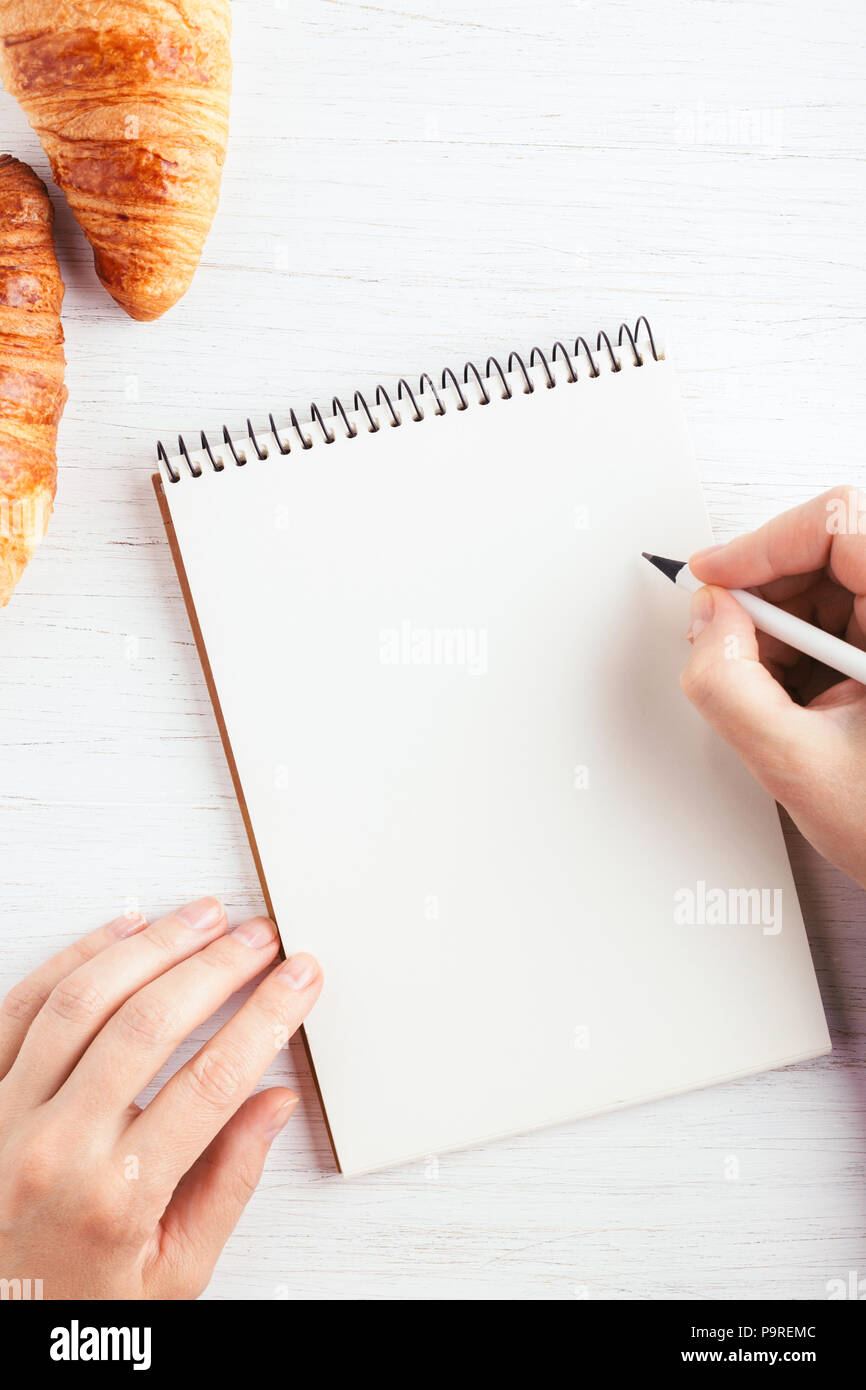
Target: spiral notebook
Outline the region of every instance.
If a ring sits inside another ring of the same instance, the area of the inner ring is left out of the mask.
[[[305,1033],[338,1164],[356,1174],[811,1058],[828,1051],[829,1038],[775,806],[679,693],[688,604],[641,556],[641,550],[683,556],[712,539],[671,368],[642,319],[637,328],[414,379],[255,427],[159,452],[158,495],[268,904],[287,950],[310,949],[323,962],[325,986]]]

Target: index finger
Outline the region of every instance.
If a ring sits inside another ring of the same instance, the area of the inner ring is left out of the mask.
[[[176,1072],[123,1133],[123,1152],[134,1152],[141,1158],[141,1170],[154,1191],[172,1190],[249,1095],[273,1060],[287,1044],[319,997],[323,976],[317,960],[305,953],[296,953],[280,964],[263,980],[244,1004],[190,1060]]]
[[[866,494],[851,486],[839,486],[774,518],[753,532],[736,538],[725,545],[696,553],[689,562],[694,574],[705,583],[731,588],[750,588],[766,585],[782,578],[811,574],[826,568],[836,582],[856,595],[866,595]]]

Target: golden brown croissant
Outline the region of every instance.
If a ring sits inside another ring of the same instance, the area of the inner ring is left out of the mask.
[[[230,44],[231,16],[228,0],[0,0],[0,70],[7,90],[17,97],[49,156],[54,177],[93,248],[96,271],[109,293],[137,320],[158,318],[186,292],[194,275],[216,209],[227,144],[231,73]]]
[[[60,315],[64,291],[52,239],[53,209],[43,183],[27,165],[6,154],[0,157],[0,605],[5,605],[47,527],[56,488],[56,435],[67,394],[64,382],[65,363]]]

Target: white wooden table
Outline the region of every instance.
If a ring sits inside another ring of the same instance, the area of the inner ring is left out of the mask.
[[[134,901],[153,914],[205,891],[222,895],[235,919],[260,907],[260,893],[149,482],[155,440],[283,408],[488,354],[608,326],[647,312],[677,358],[710,509],[722,537],[839,481],[864,479],[864,74],[866,13],[857,0],[533,0],[424,0],[410,8],[394,0],[235,0],[233,130],[220,208],[195,285],[181,305],[156,325],[131,323],[97,286],[87,245],[58,195],[58,242],[65,280],[70,399],[62,426],[60,487],[49,536],[2,620],[0,983],[7,986],[50,951]],[[273,1068],[271,1079],[300,1086],[304,1104],[274,1148],[264,1180],[216,1273],[209,1297],[823,1298],[828,1279],[865,1272],[864,897],[791,834],[790,844],[836,1048],[831,1058],[753,1079],[352,1182],[337,1176],[300,1046]],[[0,142],[48,177],[45,157],[14,102],[0,94]]]

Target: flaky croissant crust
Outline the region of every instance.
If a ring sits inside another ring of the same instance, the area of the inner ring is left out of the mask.
[[[227,146],[231,74],[230,44],[231,14],[226,0],[0,0],[0,73],[7,88],[20,101],[48,156],[54,177],[93,247],[96,270],[107,290],[137,320],[159,317],[185,293],[197,268],[218,201],[221,174]]]
[[[56,432],[67,396],[64,380],[65,362],[60,317],[64,288],[56,259],[52,234],[53,210],[44,185],[27,165],[8,155],[0,156],[0,605],[5,605],[48,524],[56,488]]]

